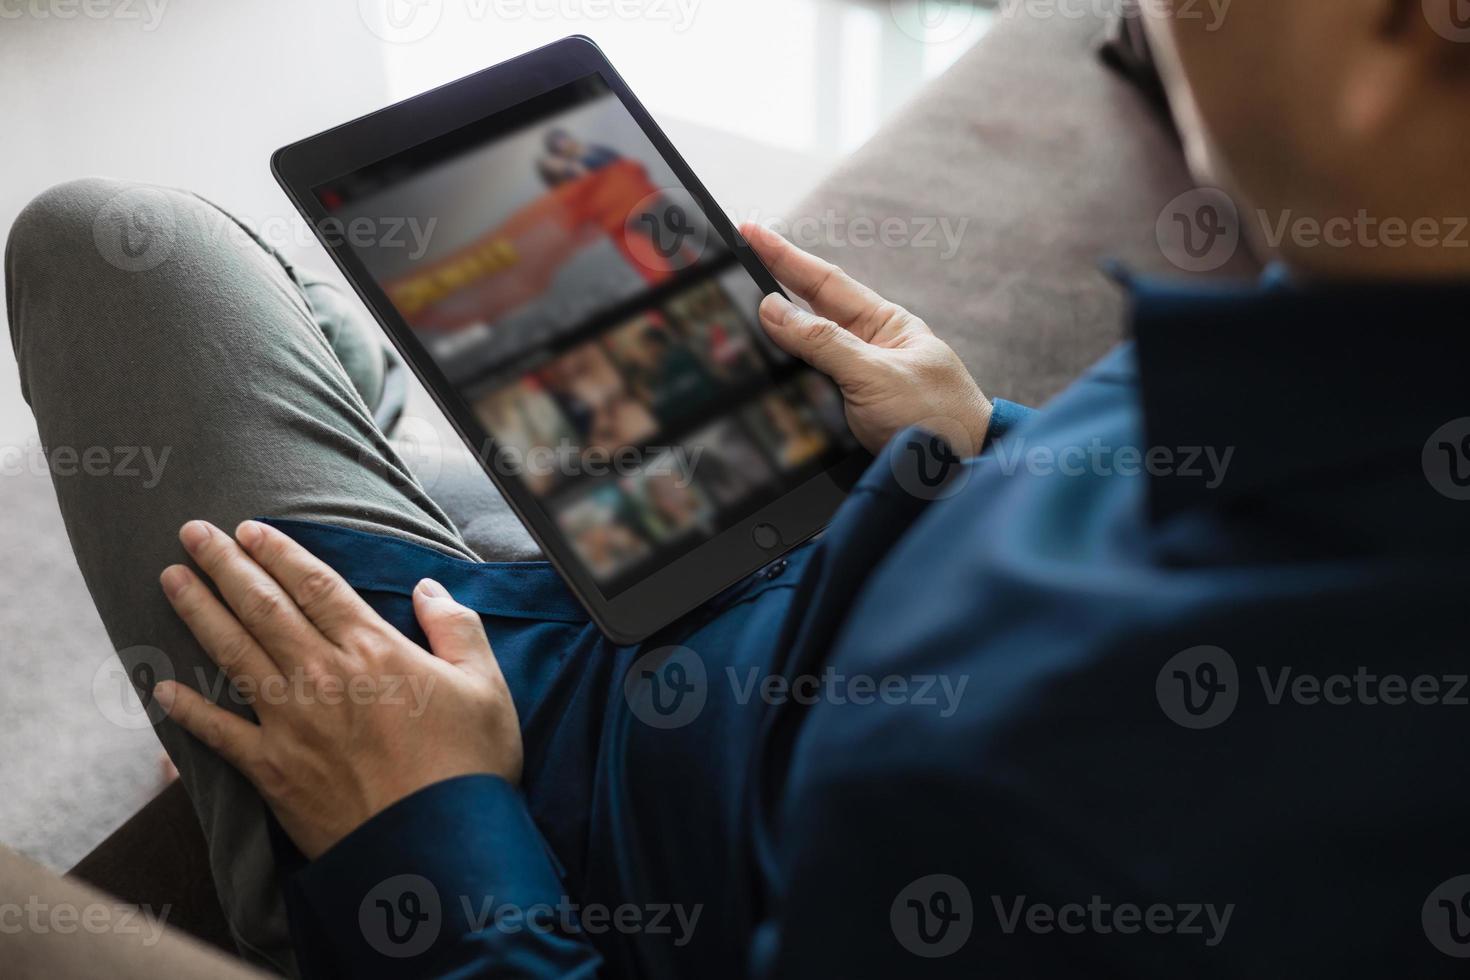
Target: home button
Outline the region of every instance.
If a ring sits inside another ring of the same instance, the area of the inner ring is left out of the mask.
[[[752,535],[755,544],[763,550],[773,550],[781,545],[781,536],[775,527],[768,523],[760,523],[753,528]]]

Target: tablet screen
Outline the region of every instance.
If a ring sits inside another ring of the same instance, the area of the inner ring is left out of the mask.
[[[492,440],[480,453],[503,477],[520,481],[609,599],[834,464],[854,448],[836,388],[771,345],[756,319],[762,293],[605,80],[594,74],[504,112],[313,189],[332,227],[368,271]]]

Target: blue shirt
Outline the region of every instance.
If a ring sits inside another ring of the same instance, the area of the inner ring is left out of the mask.
[[[631,977],[1448,975],[1470,951],[1467,712],[1470,452],[1464,288],[1309,288],[1280,284],[1201,291],[1134,283],[1133,337],[1039,415],[999,402],[986,452],[959,466],[922,433],[903,433],[877,458],[827,532],[634,649],[607,643],[546,564],[472,565],[405,542],[325,526],[279,523],[340,571],[391,622],[422,643],[408,596],[426,574],[480,612],[521,714],[526,772],[520,789],[487,775],[440,782],[392,806],[308,866],[281,849],[299,958],[309,976],[624,976]]]

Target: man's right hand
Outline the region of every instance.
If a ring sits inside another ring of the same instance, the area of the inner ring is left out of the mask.
[[[766,297],[759,310],[763,327],[778,347],[831,377],[842,391],[849,426],[865,448],[876,454],[898,431],[920,423],[946,439],[961,456],[976,454],[984,444],[993,408],[956,353],[919,318],[853,280],[836,266],[804,251],[762,226],[746,223],[740,231],[777,279],[810,305],[816,314],[803,311],[777,292]]]

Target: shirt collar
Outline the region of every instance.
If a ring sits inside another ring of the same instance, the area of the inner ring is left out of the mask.
[[[1133,298],[1133,324],[1148,446],[1187,452],[1196,447],[1232,452],[1224,472],[1151,474],[1150,507],[1156,520],[1207,500],[1221,501],[1350,475],[1372,467],[1376,475],[1417,477],[1428,488],[1424,467],[1426,445],[1443,425],[1470,415],[1470,283],[1304,286],[1277,274],[1253,285],[1191,287],[1124,278]]]

